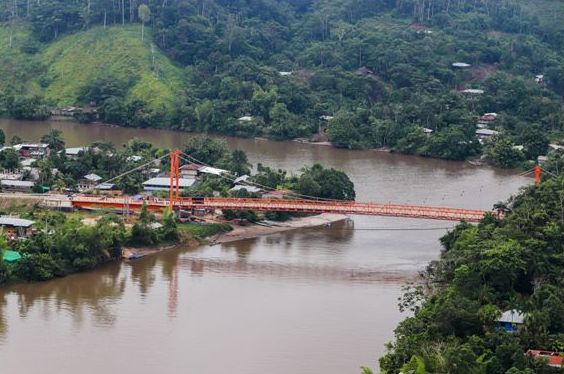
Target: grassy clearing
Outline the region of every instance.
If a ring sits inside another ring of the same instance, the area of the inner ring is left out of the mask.
[[[216,223],[212,224],[199,224],[189,223],[187,224],[179,224],[178,226],[180,233],[186,233],[190,234],[194,237],[201,239],[212,236],[216,234],[227,232],[231,231],[232,229],[229,225]]]
[[[138,100],[145,102],[152,109],[160,109],[167,112],[173,108],[177,97],[182,89],[182,70],[177,67],[152,44],[149,30],[143,42],[140,37],[140,26],[136,25],[109,27],[105,29],[98,27],[63,37],[52,43],[44,45],[31,41],[29,31],[25,24],[16,25],[0,24],[0,90],[14,90],[27,94],[45,94],[45,98],[53,105],[59,106],[80,104],[80,96],[83,89],[100,77],[109,76],[119,81],[131,83],[125,95],[127,102]]]
[[[82,32],[66,36],[49,45],[43,53],[43,60],[49,67],[47,75],[48,85],[45,93],[48,100],[59,106],[77,104],[82,89],[99,77],[110,75],[120,81],[129,81],[133,83],[126,96],[128,101],[141,100],[148,103],[151,108],[161,108],[170,109],[174,104],[174,100],[181,88],[181,71],[168,60],[156,47],[152,47],[150,35],[146,35],[145,41],[141,41],[138,25],[109,27],[105,29],[98,27]]]

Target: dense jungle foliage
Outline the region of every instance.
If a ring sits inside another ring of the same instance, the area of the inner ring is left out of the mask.
[[[40,1],[16,0],[2,2],[0,36],[0,78],[1,106],[6,115],[19,118],[45,118],[47,106],[96,104],[103,121],[128,126],[159,126],[192,131],[215,132],[243,136],[266,136],[278,139],[302,137],[328,138],[335,146],[351,148],[387,147],[403,152],[450,159],[462,159],[477,156],[483,152],[475,137],[477,116],[488,111],[501,114],[492,127],[504,131],[510,144],[523,144],[531,127],[558,140],[564,126],[564,63],[561,58],[564,51],[564,4],[557,0],[526,1],[522,0],[232,0],[44,0]],[[484,94],[464,94],[460,91],[467,88],[484,89]],[[458,69],[451,65],[458,61],[472,66]],[[431,136],[424,136],[421,126],[435,131]],[[534,82],[536,74],[545,76],[541,83]],[[320,116],[335,117],[326,123]],[[508,157],[527,158],[525,153]],[[252,120],[238,121],[248,115]]]
[[[384,373],[508,373],[515,374],[562,373],[564,368],[551,367],[541,360],[524,355],[530,349],[564,352],[564,178],[561,173],[564,165],[564,157],[554,155],[546,166],[551,173],[542,182],[539,188],[528,188],[498,207],[507,210],[507,217],[501,220],[490,215],[477,226],[462,223],[440,240],[444,248],[440,259],[430,264],[423,276],[423,285],[412,288],[401,300],[400,307],[414,311],[414,316],[402,321],[395,332],[395,341],[388,346],[388,352],[379,362]],[[521,310],[525,316],[523,327],[516,332],[507,332],[497,326],[496,320],[507,310]]]

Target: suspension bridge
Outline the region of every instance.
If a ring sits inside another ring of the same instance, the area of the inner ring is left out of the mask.
[[[504,211],[496,211],[415,205],[367,202],[346,201],[323,199],[291,192],[283,199],[249,198],[198,197],[188,198],[181,197],[179,168],[181,160],[201,166],[211,166],[177,150],[163,157],[170,157],[170,168],[169,199],[165,199],[152,197],[137,199],[127,196],[113,198],[86,194],[71,196],[70,203],[77,208],[100,209],[140,210],[145,204],[149,210],[158,211],[166,209],[189,211],[199,209],[211,211],[220,210],[236,210],[294,212],[313,214],[327,213],[412,218],[455,221],[479,222],[486,214],[492,214],[499,217],[503,215]],[[156,161],[155,159],[149,163],[138,167],[126,173],[111,179],[105,183],[118,179],[129,173]],[[249,181],[249,185],[272,191],[272,188]],[[218,176],[234,183],[235,178],[228,175]],[[536,174],[537,184],[540,179],[540,168],[536,168]]]
[[[71,196],[61,195],[37,195],[19,194],[21,199],[33,199],[43,202],[46,206],[55,207],[69,207],[87,209],[113,209],[125,212],[138,211],[144,206],[153,211],[161,211],[167,209],[182,211],[207,210],[208,211],[227,210],[295,212],[311,214],[331,213],[338,214],[413,218],[437,220],[478,222],[488,214],[501,217],[505,214],[502,210],[486,210],[385,203],[348,201],[324,199],[303,195],[289,191],[287,196],[283,198],[244,198],[198,197],[187,198],[181,196],[179,167],[181,159],[202,166],[209,166],[177,150],[108,180],[103,183],[110,183],[126,175],[144,168],[166,157],[170,157],[170,183],[168,187],[168,199],[149,196],[140,198],[128,196],[108,197],[90,193],[95,189]],[[540,183],[541,168],[537,166],[534,170],[536,185]],[[248,185],[262,188],[270,191],[274,189],[247,180]],[[218,175],[233,183],[236,178],[229,175]],[[1,194],[0,198],[7,198],[9,194]],[[15,194],[11,198],[19,198]]]

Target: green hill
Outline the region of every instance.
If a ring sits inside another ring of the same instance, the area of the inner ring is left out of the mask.
[[[39,58],[32,53],[24,53],[31,47],[28,42],[30,39],[30,33],[28,28],[20,26],[15,27],[11,29],[1,24],[0,29],[0,93],[4,93],[7,91],[13,91],[27,94],[32,93],[39,94],[41,90],[38,83],[37,75],[41,73],[43,69]]]
[[[139,27],[131,25],[124,27],[109,27],[105,29],[98,27],[82,32],[66,36],[47,46],[42,53],[42,60],[47,66],[45,96],[47,101],[58,106],[73,105],[81,101],[81,93],[101,77],[111,77],[119,82],[127,82],[128,89],[125,95],[127,101],[139,100],[146,102],[153,109],[162,108],[171,109],[176,96],[181,88],[181,71],[176,67],[152,44],[150,35],[146,35],[145,41],[141,41]]]
[[[460,160],[487,155],[490,162],[507,167],[529,162],[548,151],[548,140],[564,142],[564,25],[564,4],[558,0],[524,1],[424,0],[225,0],[148,2],[141,13],[139,3],[95,0],[46,0],[39,2],[14,1],[0,8],[0,54],[1,91],[7,99],[0,103],[0,112],[16,118],[44,118],[48,105],[85,105],[95,101],[102,121],[125,126],[154,126],[246,136],[265,136],[278,139],[303,138],[329,139],[335,146],[347,148],[386,148],[405,153]],[[475,134],[481,114],[497,112],[497,119],[486,126],[500,133],[501,142],[482,147]],[[142,21],[148,26],[145,41],[139,40]],[[11,49],[6,43],[13,32]],[[251,117],[251,121],[238,121],[243,117]]]
[[[31,39],[29,28],[24,24],[14,28],[12,33],[7,25],[0,26],[0,88],[4,93],[8,91],[20,95],[42,95],[49,106],[85,105],[89,103],[85,93],[101,79],[116,82],[126,104],[138,101],[145,103],[148,109],[169,113],[173,110],[175,101],[182,88],[182,78],[181,69],[175,66],[152,44],[150,31],[142,42],[140,35],[140,26],[130,25],[123,27],[96,27],[88,30],[65,36],[49,44],[40,44]]]

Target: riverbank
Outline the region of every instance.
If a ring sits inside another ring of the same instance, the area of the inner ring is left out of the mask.
[[[347,215],[323,213],[319,215],[308,217],[293,218],[285,222],[269,222],[265,225],[254,224],[247,226],[235,226],[232,231],[215,235],[210,238],[210,244],[219,244],[255,238],[261,236],[269,235],[298,229],[319,227],[343,221],[348,219]]]
[[[300,229],[326,226],[330,226],[335,223],[347,220],[349,216],[338,214],[332,214],[324,213],[316,216],[294,218],[285,222],[276,222],[270,221],[267,223],[251,224],[247,226],[229,225],[232,229],[231,231],[215,234],[208,237],[198,238],[185,236],[177,243],[160,245],[148,247],[124,247],[122,250],[122,259],[126,260],[131,259],[135,259],[177,248],[194,249],[204,244],[214,245],[239,241]],[[209,222],[217,223],[216,219]],[[221,222],[227,224],[229,222]]]

